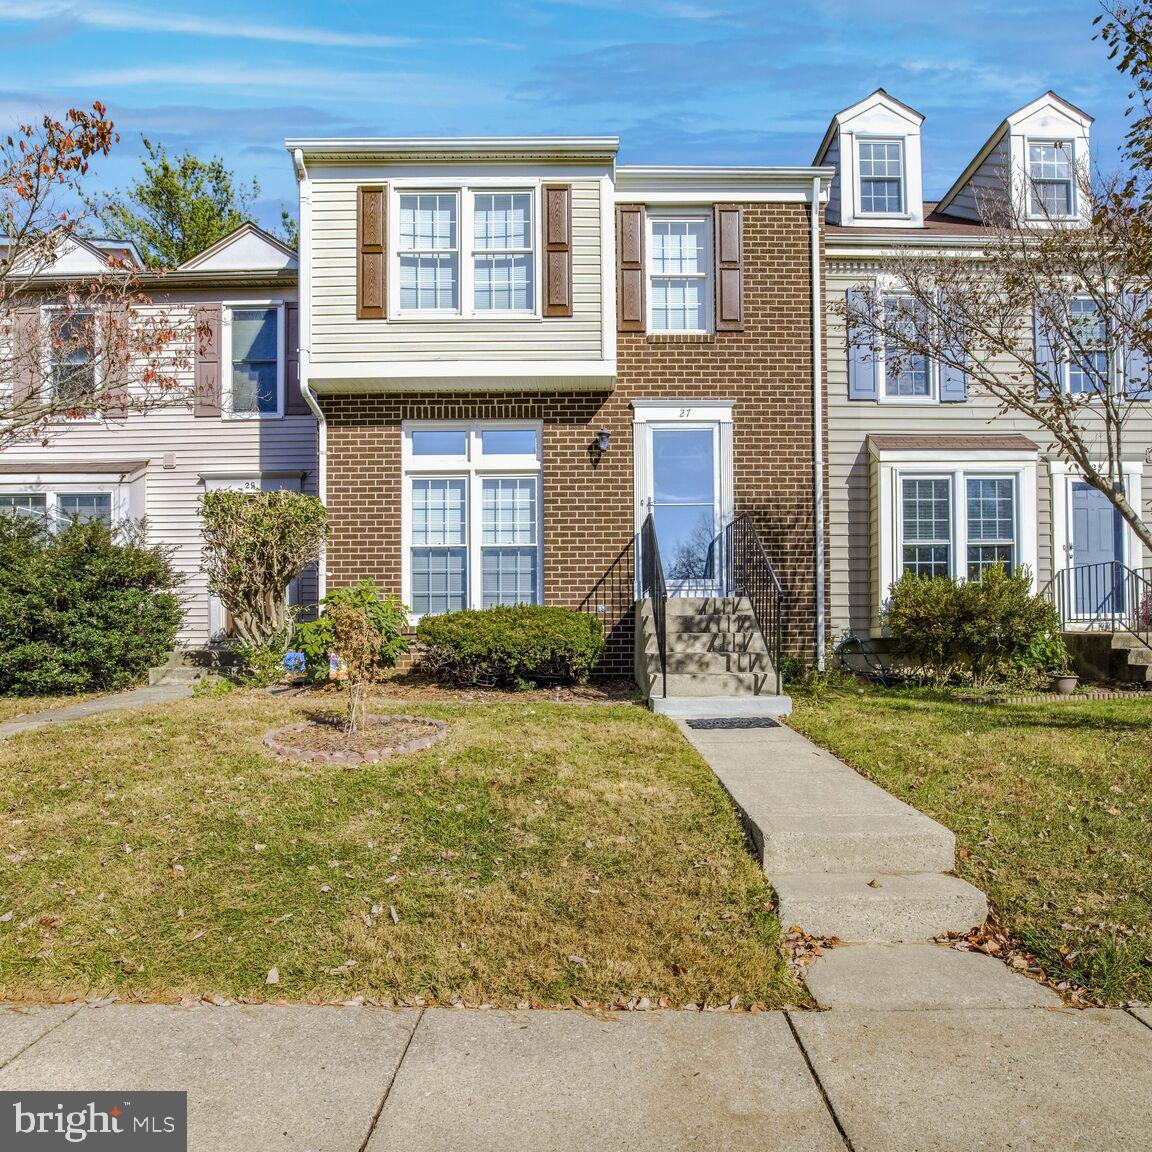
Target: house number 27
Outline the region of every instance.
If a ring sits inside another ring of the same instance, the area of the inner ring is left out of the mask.
[[[691,415],[691,408],[683,408],[679,410],[679,418],[684,419],[688,419]]]

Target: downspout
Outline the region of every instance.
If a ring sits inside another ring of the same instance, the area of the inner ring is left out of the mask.
[[[319,499],[327,505],[327,431],[326,420],[316,394],[310,385],[311,307],[310,272],[311,218],[311,188],[302,150],[297,147],[292,157],[299,188],[298,306],[299,310],[299,386],[304,400],[317,419],[317,485]],[[317,598],[321,599],[326,593],[326,543],[322,541],[317,568]]]
[[[812,182],[810,227],[813,373],[814,497],[815,534],[816,664],[817,670],[824,673],[826,666],[826,614],[824,448],[823,348],[822,285],[822,267],[820,249],[820,228],[821,176],[814,176]]]

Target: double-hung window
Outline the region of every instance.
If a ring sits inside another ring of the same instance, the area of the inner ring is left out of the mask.
[[[889,339],[884,350],[883,390],[885,398],[903,400],[931,400],[934,395],[933,366],[926,355],[907,352],[907,345],[923,320],[922,312],[918,313],[914,304],[909,298],[896,295],[884,297],[885,326],[894,336],[899,333],[901,340]]]
[[[1074,214],[1074,148],[1071,140],[1028,141],[1029,211],[1030,215],[1064,218]]]
[[[459,193],[446,191],[402,193],[399,197],[399,306],[403,312],[459,312],[460,302]]]
[[[87,311],[71,311],[49,308],[49,377],[54,400],[81,406],[94,398],[96,387],[96,326],[94,313]]]
[[[477,422],[433,425],[421,423],[404,425],[406,563],[403,594],[416,617],[460,609],[541,603],[541,427],[535,424]]]
[[[476,312],[531,312],[534,306],[533,286],[532,195],[528,192],[477,192],[473,196],[474,245],[473,254],[474,305]]]
[[[1072,396],[1097,396],[1109,383],[1108,326],[1095,301],[1086,297],[1074,297],[1069,302],[1069,329],[1075,345],[1069,349],[1067,369],[1067,391]]]
[[[905,211],[903,143],[899,140],[873,140],[863,139],[858,141],[858,152],[860,212],[864,214],[879,215],[901,214]]]
[[[230,312],[231,344],[231,410],[233,414],[255,416],[275,416],[280,414],[279,307],[233,307]]]
[[[1018,476],[962,471],[930,474],[903,473],[899,479],[900,572],[932,577],[958,577],[976,580],[991,567],[1001,563],[1011,572],[1019,565]]]
[[[432,190],[398,190],[395,201],[398,222],[395,233],[397,289],[392,302],[398,316],[535,316],[536,308],[535,193],[529,189],[466,187]]]
[[[696,214],[650,215],[648,220],[649,282],[649,332],[706,333],[711,325],[711,216]]]

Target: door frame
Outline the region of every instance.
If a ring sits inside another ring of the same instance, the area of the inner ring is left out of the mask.
[[[638,399],[632,401],[634,465],[633,483],[634,503],[634,533],[637,541],[636,596],[640,596],[639,534],[648,512],[646,494],[651,474],[651,464],[649,448],[649,426],[676,427],[713,427],[717,429],[718,456],[717,460],[718,482],[717,506],[722,527],[732,520],[734,509],[733,456],[732,437],[734,401],[725,400],[659,399]]]
[[[1049,460],[1052,485],[1052,577],[1061,571],[1068,571],[1075,567],[1071,546],[1073,542],[1073,511],[1072,484],[1084,480],[1081,469],[1062,460]],[[1128,500],[1137,508],[1142,507],[1142,494],[1143,462],[1138,460],[1123,462],[1124,483]],[[1119,561],[1130,567],[1140,567],[1141,544],[1128,524],[1124,521],[1122,532],[1122,554]]]

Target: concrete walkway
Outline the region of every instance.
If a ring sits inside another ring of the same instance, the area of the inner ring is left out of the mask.
[[[805,1149],[811,1152],[927,1152],[947,1149],[1148,1152],[1148,1106],[1152,1096],[1152,1028],[1124,1011],[1029,1010],[859,1011],[768,1013],[655,1012],[610,1014],[273,1006],[243,1007],[114,1006],[0,1010],[0,1090],[187,1090],[191,1152],[508,1152],[679,1152]]]
[[[161,683],[20,716],[0,724],[0,739],[56,724],[72,722],[94,716],[183,699],[193,695],[192,683]]]

